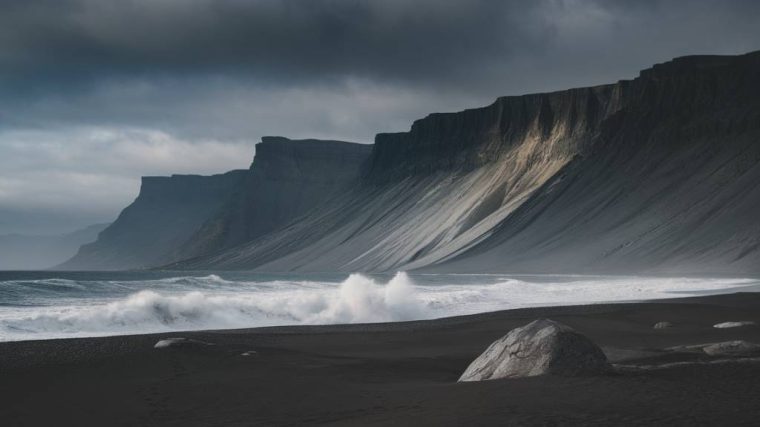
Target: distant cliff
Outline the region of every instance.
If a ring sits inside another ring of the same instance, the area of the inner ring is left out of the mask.
[[[358,179],[360,167],[371,151],[371,146],[338,141],[308,140],[291,140],[281,137],[264,137],[256,147],[256,155],[249,170],[240,170],[212,176],[176,175],[169,177],[144,177],[139,196],[131,205],[124,209],[116,221],[101,233],[97,241],[82,247],[77,255],[59,267],[63,269],[123,269],[146,268],[208,254],[243,243],[274,230],[333,196]]]
[[[434,114],[414,123],[409,132],[379,135],[362,172],[362,179],[338,197],[309,211],[286,227],[219,252],[174,264],[174,268],[253,268],[265,271],[380,271],[402,269],[459,272],[574,272],[751,274],[760,270],[760,79],[760,52],[737,56],[696,56],[679,58],[644,71],[635,79],[602,86],[499,99],[490,106],[456,113]]]
[[[141,268],[173,261],[173,252],[191,236],[201,224],[221,208],[247,174],[245,170],[210,176],[186,175],[174,175],[170,177],[143,177],[139,195],[133,203],[123,210],[113,223],[99,234],[97,241],[83,246],[73,258],[62,264],[58,268],[88,270]]]
[[[233,196],[218,213],[206,222],[178,251],[177,258],[182,259],[212,253],[247,242],[272,231],[336,196],[356,182],[360,174],[360,168],[371,152],[371,146],[339,141],[313,140],[291,140],[281,137],[263,137],[262,142],[256,145],[256,154],[248,174]]]

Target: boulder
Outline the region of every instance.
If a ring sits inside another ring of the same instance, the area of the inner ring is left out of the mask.
[[[673,327],[673,324],[670,322],[664,321],[662,321],[657,323],[652,327],[655,329],[664,329]]]
[[[757,344],[741,340],[736,340],[724,342],[716,343],[704,346],[702,349],[705,353],[711,356],[738,356],[740,357],[760,355],[760,344]]]
[[[599,374],[610,370],[610,365],[603,351],[589,339],[568,326],[548,319],[540,319],[518,328],[511,330],[508,334],[491,344],[478,358],[473,361],[460,378],[460,382],[545,375],[574,376]]]

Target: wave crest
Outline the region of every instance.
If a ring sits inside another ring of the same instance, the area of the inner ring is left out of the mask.
[[[237,292],[215,293],[196,291],[181,293],[167,293],[150,290],[142,290],[110,303],[78,307],[47,307],[48,311],[56,312],[0,321],[7,331],[32,333],[53,336],[61,334],[94,335],[154,332],[176,330],[249,327],[291,324],[365,323],[409,320],[425,317],[425,307],[416,297],[413,284],[407,274],[399,272],[386,284],[381,284],[362,274],[352,274],[338,286],[326,289],[306,288],[292,292],[261,292],[241,294]]]
[[[638,277],[568,276],[523,277],[519,279],[499,276],[419,276],[420,283],[413,283],[407,274],[400,272],[384,284],[362,274],[353,274],[341,282],[317,280],[321,276],[241,276],[238,280],[209,275],[136,280],[78,281],[63,279],[0,282],[0,337],[0,341],[9,340],[129,334],[187,330],[237,328],[302,324],[366,323],[427,319],[522,307],[642,300],[692,295],[708,292],[719,292],[759,285],[756,279],[646,278]]]

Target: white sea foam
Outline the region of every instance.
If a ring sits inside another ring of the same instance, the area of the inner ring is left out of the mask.
[[[55,299],[45,295],[44,304],[0,307],[0,340],[40,339],[62,337],[111,335],[170,331],[306,324],[363,323],[425,319],[523,307],[654,299],[698,294],[707,291],[718,291],[759,283],[748,279],[709,279],[582,277],[509,278],[469,276],[438,276],[432,281],[421,276],[414,280],[401,271],[384,284],[362,274],[353,274],[341,282],[305,280],[275,280],[255,281],[227,280],[215,275],[199,277],[178,277],[136,282],[79,282],[80,286],[58,279],[25,283],[26,288],[66,294],[62,289],[75,289],[79,292],[90,291],[86,298],[81,296]]]

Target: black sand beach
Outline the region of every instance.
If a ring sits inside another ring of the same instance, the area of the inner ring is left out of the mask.
[[[662,351],[666,347],[741,339],[760,343],[760,326],[720,329],[711,326],[720,322],[742,320],[760,322],[760,293],[741,293],[655,302],[514,310],[430,321],[391,324],[277,328],[0,343],[0,423],[4,426],[47,425],[97,426],[178,425],[566,425],[757,425],[760,415],[760,361],[734,359],[720,362],[696,353]],[[576,378],[540,377],[459,384],[455,381],[472,360],[493,341],[511,329],[543,316],[568,324],[600,344],[613,363],[634,366],[674,364],[654,369],[624,369],[602,376]],[[156,349],[152,346],[161,338],[178,336],[211,342],[213,346]],[[656,330],[651,327],[658,321],[672,321],[674,328]]]

